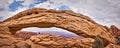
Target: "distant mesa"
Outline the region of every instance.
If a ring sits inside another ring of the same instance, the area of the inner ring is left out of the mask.
[[[114,36],[119,37],[120,35],[120,29],[115,26],[116,25],[111,25],[110,30]]]

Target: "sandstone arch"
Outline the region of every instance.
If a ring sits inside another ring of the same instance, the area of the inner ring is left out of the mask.
[[[111,35],[107,29],[103,26],[98,24],[93,21],[88,17],[84,15],[72,12],[73,11],[62,11],[50,10],[35,8],[33,9],[32,9],[21,12],[18,14],[12,17],[5,20],[1,25],[5,26],[9,28],[9,33],[10,31],[13,35],[17,30],[19,30],[26,27],[56,27],[65,29],[73,32],[79,35],[81,35],[85,37],[92,37],[99,36],[109,42],[114,43],[115,43],[115,38],[112,36]],[[33,13],[38,12],[40,13],[35,14]],[[31,14],[28,14],[29,13]]]

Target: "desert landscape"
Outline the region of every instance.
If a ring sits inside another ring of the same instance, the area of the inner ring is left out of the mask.
[[[102,25],[98,23],[97,23],[87,16],[79,13],[76,13],[70,10],[55,10],[51,9],[37,8],[33,8],[31,9],[25,10],[7,19],[2,22],[0,22],[0,48],[120,48],[120,29],[115,26],[116,25],[111,25],[111,27],[109,27]],[[28,27],[34,27],[45,28],[49,28],[54,27],[63,29],[71,32],[75,34],[75,36],[69,36],[72,35],[72,34],[65,36],[64,32],[62,33],[51,33],[51,31],[43,32],[38,33],[27,31],[21,31],[21,29],[26,28]]]

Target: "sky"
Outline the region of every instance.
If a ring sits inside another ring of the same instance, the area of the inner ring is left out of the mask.
[[[84,37],[76,35],[75,33],[69,31],[59,28],[54,27],[48,28],[42,28],[34,27],[30,27],[28,28],[24,28],[20,31],[23,31],[34,32],[38,34],[40,33],[41,34],[46,34],[46,33],[54,35],[58,35],[64,37],[71,37],[84,38]]]
[[[98,23],[109,27],[111,25],[115,25],[120,28],[120,0],[0,0],[0,21],[2,21],[18,13],[19,12],[24,11],[22,10],[26,10],[32,8],[44,8],[48,9],[63,10],[71,10],[77,13],[80,13],[88,16],[94,20],[94,21]]]

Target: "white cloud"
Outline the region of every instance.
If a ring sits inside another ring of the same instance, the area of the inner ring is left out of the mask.
[[[34,3],[34,0],[21,0],[24,1],[23,5],[26,6],[27,6]]]
[[[9,13],[4,16],[3,17],[4,20],[18,13],[27,9],[28,8],[17,8],[19,9],[13,12],[7,11]]]
[[[1,5],[0,3],[0,8],[9,9],[8,7],[9,5],[10,4],[14,1],[11,0],[2,0],[0,1]]]
[[[14,11],[15,12],[10,11],[10,7],[9,9],[10,4],[14,2],[13,0],[2,0],[0,1],[1,5],[0,3],[0,8],[3,8],[5,10],[0,11],[0,16],[2,16],[4,20],[14,15],[19,12],[24,11],[22,10],[28,9],[28,5],[34,2],[34,0],[15,0],[18,1],[25,1],[21,4],[25,7],[19,7],[18,10]],[[2,21],[3,21],[3,20],[2,19]]]
[[[4,10],[0,11],[0,15],[3,16],[8,16],[9,12],[9,7],[8,6],[14,1],[10,0],[1,0],[0,3],[0,8],[4,8],[2,9]]]
[[[48,1],[47,1],[43,3],[41,3],[36,5],[35,7],[40,8],[42,8],[53,9],[57,8],[58,5],[56,4],[52,4]]]
[[[35,0],[15,0],[18,1],[23,1],[22,5],[27,6],[35,2],[33,1]]]

